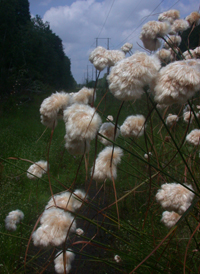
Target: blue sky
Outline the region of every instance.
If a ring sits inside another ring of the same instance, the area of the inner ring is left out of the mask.
[[[33,16],[37,14],[41,16],[44,21],[48,21],[52,30],[62,39],[66,55],[70,58],[72,73],[77,82],[80,83],[84,81],[88,69],[89,78],[92,78],[92,67],[88,59],[89,53],[95,48],[95,38],[99,37],[99,45],[106,47],[106,40],[100,38],[110,38],[110,49],[119,49],[126,42],[133,43],[133,50],[141,50],[140,45],[142,44],[139,38],[142,25],[148,21],[157,20],[159,13],[169,9],[178,9],[182,19],[193,11],[198,11],[200,4],[198,0],[111,0],[29,0],[30,6],[30,11]]]

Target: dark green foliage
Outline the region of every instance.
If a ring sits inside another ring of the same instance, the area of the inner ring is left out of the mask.
[[[8,1],[2,0],[0,3],[0,95],[1,97],[6,94],[31,91],[36,82],[42,84],[48,85],[57,90],[66,89],[70,88],[76,83],[71,73],[70,66],[71,64],[69,58],[65,54],[63,49],[62,40],[57,35],[52,32],[48,23],[44,23],[41,18],[37,16],[31,20],[30,16],[28,0],[14,0]]]
[[[181,51],[182,52],[183,52],[189,49],[193,49],[199,46],[200,44],[200,26],[195,26],[197,27],[192,26],[192,27],[185,31],[183,33],[181,36],[182,40],[181,45],[179,47]]]

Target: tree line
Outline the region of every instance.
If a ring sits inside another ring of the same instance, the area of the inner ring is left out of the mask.
[[[69,58],[65,55],[61,39],[50,29],[49,23],[45,22],[45,24],[38,15],[31,19],[28,0],[0,0],[0,97],[14,93],[27,92],[40,88],[42,86],[47,85],[56,90],[69,89],[75,85],[75,81],[71,73],[71,63]]]

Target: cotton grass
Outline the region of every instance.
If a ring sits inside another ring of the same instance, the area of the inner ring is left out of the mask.
[[[104,136],[104,137],[100,136],[98,136],[98,138],[102,144],[106,145],[104,146],[111,145],[112,145],[112,142],[109,141],[104,138],[105,137],[107,138],[111,140],[111,141],[115,141],[119,135],[120,133],[120,131],[117,127],[116,131],[116,135],[115,132],[115,125],[110,122],[107,122],[102,124],[99,130],[99,133]]]
[[[63,274],[64,274],[64,268],[67,274],[68,273],[69,273],[71,269],[71,264],[75,257],[75,255],[71,250],[67,250],[65,253],[64,257],[62,252],[59,251],[56,255],[54,261],[55,269],[56,273]],[[65,262],[65,267],[64,264],[64,260]]]
[[[161,222],[168,228],[170,228],[174,226],[178,221],[181,217],[182,216],[173,211],[172,212],[166,211],[165,210],[162,214]]]
[[[145,117],[142,115],[132,115],[127,117],[124,122],[120,128],[121,135],[124,137],[139,137],[143,135],[144,134],[145,122]]]
[[[200,143],[200,131],[199,129],[195,129],[191,131],[186,137],[186,141],[190,144],[195,145],[193,146],[198,146]]]
[[[171,127],[171,126],[175,125],[178,121],[179,119],[178,115],[169,114],[166,119],[166,124]]]
[[[93,102],[93,97],[95,102],[96,97],[95,99],[94,93],[94,89],[92,88],[83,87],[82,89],[75,93],[70,93],[71,97],[71,99],[72,103],[87,104],[85,105],[90,104]]]
[[[162,13],[158,16],[158,20],[162,22],[167,21],[171,24],[175,21],[173,20],[179,19],[180,17],[180,12],[177,10],[169,10],[167,11]]]
[[[191,27],[193,24],[198,25],[199,25],[200,21],[200,13],[196,12],[193,12],[185,18],[186,22],[187,20],[189,24]]]
[[[127,43],[124,44],[121,48],[121,50],[125,53],[129,52],[132,48],[133,46],[133,44],[127,42]]]
[[[5,221],[5,228],[10,231],[16,231],[17,227],[17,224],[20,223],[21,219],[22,221],[24,217],[24,213],[20,210],[17,209],[17,210],[12,211],[6,216]]]
[[[27,176],[29,179],[33,179],[34,180],[38,178],[41,178],[43,174],[47,172],[47,162],[42,160],[40,161],[39,161],[33,164],[28,168],[27,172]]]

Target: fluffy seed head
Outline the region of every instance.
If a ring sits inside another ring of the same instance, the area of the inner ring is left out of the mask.
[[[63,252],[61,252],[59,251],[56,255],[54,261],[55,269],[56,273],[63,274],[64,272],[64,259]],[[75,254],[70,250],[69,250],[65,252],[65,260],[66,264],[65,267],[66,273],[70,273],[69,272],[71,269],[71,264],[75,257]]]
[[[108,64],[109,66],[113,66],[118,62],[125,58],[125,53],[123,51],[117,50],[107,50],[106,55],[108,59]]]
[[[109,65],[109,60],[107,56],[107,50],[104,48],[100,46],[97,47],[90,53],[89,60],[95,67],[97,70],[101,71],[106,67]]]
[[[187,21],[183,19],[178,19],[174,21],[171,27],[171,31],[170,34],[175,34],[179,32],[182,32],[188,29],[189,28],[189,24],[188,21]]]
[[[159,15],[158,20],[163,22],[164,21],[168,21],[171,25],[174,21],[175,20],[180,18],[180,12],[177,10],[171,10],[164,12]]]
[[[158,191],[156,195],[156,200],[160,203],[162,207],[168,211],[173,211],[181,215],[186,211],[191,204],[192,201],[194,197],[194,193],[189,190],[180,184],[174,183],[164,183]],[[193,190],[192,186],[190,185],[185,184],[186,186],[192,190]]]
[[[139,137],[143,135],[144,134],[145,122],[145,117],[142,115],[131,115],[133,116],[128,116],[120,128],[121,135],[124,137]]]
[[[18,210],[16,210],[9,212],[9,213],[6,217],[5,222],[5,226],[7,230],[11,231],[15,231],[17,228],[17,224],[21,222],[20,221],[24,218],[24,213],[22,211],[17,209]]]
[[[40,220],[41,225],[40,226],[33,234],[32,236],[33,242],[35,246],[50,246],[48,245],[58,246],[64,242],[69,232],[75,232],[76,228],[76,224],[71,214],[62,210],[58,208],[52,208],[45,210]]]
[[[199,25],[200,21],[200,13],[196,12],[192,12],[191,14],[187,16],[185,20],[188,21],[189,25],[192,26],[193,24],[198,25]]]
[[[191,131],[186,137],[186,141],[191,144],[197,146],[200,144],[200,131],[199,129],[195,129]]]
[[[117,164],[119,164],[123,155],[123,152],[121,148],[115,147],[114,150],[114,152],[112,146],[108,146],[100,152],[96,160],[95,165],[93,177],[94,180],[99,181],[103,181],[106,179],[112,179],[112,175],[115,180],[117,177]],[[91,176],[93,172],[93,166],[91,169]],[[112,160],[112,166],[111,163],[111,158]],[[112,151],[113,151],[113,155],[112,156]]]
[[[125,53],[129,52],[132,48],[133,46],[133,44],[127,42],[127,43],[124,44],[121,48],[121,50]]]
[[[56,117],[52,118],[47,117],[49,116],[42,115],[40,116],[41,120],[41,123],[45,126],[52,129],[52,128],[57,126],[57,117],[55,118]]]
[[[94,89],[92,88],[83,87],[82,89],[75,93],[70,93],[71,97],[72,103],[86,104],[91,104],[93,99]],[[94,99],[95,101],[95,96]]]
[[[140,35],[140,39],[141,39],[143,43],[145,48],[151,50],[149,51],[154,51],[158,49],[161,45],[160,39],[159,41],[158,38],[162,37],[168,34],[171,30],[170,24],[167,22],[150,21],[143,25],[142,30]]]
[[[70,154],[75,155],[82,155],[89,152],[90,148],[90,144],[89,140],[86,139],[82,140],[74,139],[70,139],[66,133],[65,137],[65,147]]]
[[[200,47],[198,47],[193,50],[190,49],[189,51],[185,51],[183,54],[186,60],[187,59],[200,59]]]
[[[170,228],[174,226],[178,221],[181,217],[182,216],[173,211],[172,212],[166,211],[164,211],[162,215],[161,221],[166,227]]]
[[[33,164],[28,168],[27,173],[27,177],[30,179],[34,179],[41,178],[43,174],[47,172],[47,162],[42,160],[40,161],[39,161]]]
[[[149,56],[145,53],[138,52],[133,55],[117,63],[111,70],[110,74],[107,78],[109,83],[109,88],[111,92],[117,99],[126,101],[135,99],[140,98],[143,93],[143,87],[151,83],[152,80],[156,77],[161,65],[159,59],[155,55]]]
[[[159,50],[156,54],[160,60],[161,62],[166,63],[170,62],[171,60],[171,51],[166,49],[163,49]]]
[[[192,123],[193,122],[195,117],[194,118],[194,114],[190,111],[185,111],[183,114],[183,118],[184,122],[189,123],[189,122]],[[197,114],[196,114],[197,116],[199,115]]]
[[[181,38],[179,35],[170,35],[168,39],[166,41],[164,45],[165,48],[168,49],[172,47],[176,47],[180,45],[182,39]]]
[[[64,92],[56,92],[49,97],[44,100],[41,105],[40,110],[40,114],[46,116],[51,119],[56,119],[59,111],[64,109],[65,108],[71,103],[69,94],[68,94]]]
[[[166,119],[166,124],[170,127],[176,124],[178,121],[179,120],[178,115],[175,115],[169,114],[167,118]]]
[[[119,135],[120,132],[118,128],[117,128],[115,136],[114,137],[115,126],[116,125],[114,125],[110,122],[105,122],[107,123],[103,123],[100,128],[99,133],[106,137],[107,138],[113,141],[115,141]],[[112,143],[104,138],[100,136],[98,136],[98,138],[102,144],[106,145],[104,146],[111,145],[112,145]]]
[[[108,121],[113,121],[114,119],[112,115],[108,115],[106,119]]]
[[[79,104],[73,104],[73,105],[67,108],[64,112],[64,118],[66,130],[66,133],[69,139],[74,140],[90,140],[94,139],[101,124],[101,120],[100,115],[96,113],[95,108],[93,108],[87,105]]]
[[[200,90],[200,63],[196,60],[181,60],[183,61],[178,61],[171,63],[164,67],[159,71],[158,76],[155,80],[153,87],[155,94],[155,101],[160,104],[170,105],[174,103],[180,103],[180,104],[184,103],[194,95],[196,91]]]

